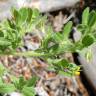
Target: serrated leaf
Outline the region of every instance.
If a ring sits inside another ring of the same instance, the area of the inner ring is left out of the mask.
[[[63,31],[63,35],[64,39],[69,38],[69,35],[71,31],[72,25],[72,21],[69,21],[64,27]]]
[[[4,84],[0,84],[0,93],[5,93],[3,94],[8,93],[15,91],[16,90],[13,84],[8,84],[2,83]]]
[[[36,92],[35,94],[35,91],[33,87],[25,87],[22,89],[22,94],[23,92],[24,96],[35,96]]]
[[[94,43],[94,38],[90,35],[86,35],[82,40],[82,44],[86,47],[87,47]]]
[[[82,18],[82,24],[87,25],[88,24],[89,14],[89,7],[88,7],[83,11]]]
[[[93,9],[93,11],[91,11],[89,15],[88,24],[90,27],[94,25],[96,22],[96,13]]]

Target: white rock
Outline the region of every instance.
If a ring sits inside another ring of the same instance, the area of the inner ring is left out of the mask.
[[[24,96],[20,93],[16,92],[13,92],[9,94],[5,94],[4,96],[8,96],[6,95],[11,96]]]
[[[49,96],[47,92],[45,91],[43,87],[36,87],[35,89],[36,93],[40,96]]]
[[[41,11],[39,12],[45,12],[52,11],[60,9],[74,6],[76,3],[80,1],[81,0],[0,0],[0,20],[1,20],[7,17],[8,18],[12,17],[11,16],[10,10],[12,6],[13,7],[19,8],[25,6],[37,8]]]

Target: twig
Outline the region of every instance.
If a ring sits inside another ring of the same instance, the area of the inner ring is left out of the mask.
[[[64,19],[63,24],[65,24],[71,19],[75,16],[75,12],[76,11],[72,12],[70,16],[66,19]]]

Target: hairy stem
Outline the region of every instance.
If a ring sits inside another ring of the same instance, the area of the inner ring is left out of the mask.
[[[19,56],[32,57],[46,57],[51,56],[51,54],[39,53],[40,52],[31,51],[28,51],[24,52],[13,52],[9,53],[11,52],[7,53],[0,54],[0,56],[8,55]]]

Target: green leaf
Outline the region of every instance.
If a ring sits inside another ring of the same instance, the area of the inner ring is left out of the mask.
[[[58,74],[64,76],[68,76],[69,77],[74,76],[68,72],[61,71],[60,70]]]
[[[4,75],[5,71],[6,71],[4,66],[1,64],[0,65],[0,77]]]
[[[88,7],[83,11],[82,18],[82,24],[87,25],[88,24],[89,14],[89,7]]]
[[[27,80],[26,86],[29,87],[35,86],[36,85],[37,77],[35,76],[34,75],[31,79]]]
[[[56,54],[57,53],[59,49],[57,48],[59,48],[59,44],[56,44],[48,48],[48,52],[51,53],[55,54],[54,53]]]
[[[25,77],[19,77],[19,84],[18,82],[19,86],[19,88],[21,91],[23,87],[26,83],[25,79],[23,78]]]
[[[94,38],[90,35],[86,35],[82,40],[82,44],[86,47],[87,47],[94,43]]]
[[[35,91],[33,87],[27,87],[25,86],[22,91],[22,92],[24,95],[25,96],[35,96],[36,92],[35,94]]]
[[[71,31],[72,25],[72,21],[70,21],[64,26],[63,33],[64,39],[67,39],[68,38]]]
[[[61,61],[63,59],[54,59],[48,58],[47,61],[49,64],[53,64],[51,63],[55,64]]]
[[[25,22],[26,23],[25,21],[28,19],[28,8],[24,8],[26,7],[22,8],[19,10],[19,14],[21,15],[21,18],[19,22],[21,21],[21,24]]]
[[[93,57],[93,54],[91,49],[90,49],[85,53],[85,57],[88,63],[91,61],[92,61]]]
[[[88,24],[90,27],[94,25],[96,22],[96,13],[93,9],[93,11],[91,11],[89,17]]]
[[[85,33],[88,28],[88,26],[86,25],[80,24],[77,26],[77,30],[83,34]]]
[[[68,76],[80,75],[80,67],[72,63],[67,63],[67,61],[65,65],[66,67],[64,67],[64,70],[59,70],[59,74],[61,75]],[[68,66],[66,66],[66,65],[67,65]]]
[[[48,36],[54,33],[53,29],[51,25],[52,24],[47,24],[49,25],[45,27],[47,27],[46,30],[46,35]],[[45,15],[44,18],[45,16],[44,20],[45,24],[46,22],[47,17]]]
[[[37,18],[40,14],[40,13],[38,9],[32,9],[33,13],[32,14],[32,18]]]
[[[68,68],[70,63],[65,59],[61,59],[60,62],[58,59],[58,62],[54,63],[54,65],[56,69],[60,70],[64,70],[64,68]],[[56,68],[56,67],[57,67],[58,68]]]
[[[61,54],[65,52],[73,52],[74,50],[74,44],[70,43],[72,42],[66,41],[62,41],[62,42],[54,44],[50,47],[48,48],[48,52],[52,54],[57,54],[55,55],[60,54]]]
[[[30,8],[28,8],[28,16],[27,21],[30,22],[31,22],[32,16],[32,9]]]
[[[26,84],[26,80],[25,82],[24,77],[19,77],[19,79],[15,79],[13,82],[15,86],[18,90],[22,90],[25,84]]]
[[[8,19],[6,20],[7,26],[5,27],[9,27],[10,25],[10,30],[13,29],[15,30],[16,27],[13,21]]]
[[[3,84],[3,81],[1,77],[0,80],[0,84]]]
[[[4,33],[0,31],[0,37],[4,37]]]
[[[11,45],[11,42],[10,42],[2,37],[1,39],[0,37],[0,46],[7,46]]]
[[[52,40],[51,36],[50,35],[48,36],[42,40],[42,45],[41,43],[42,47],[42,48],[47,49],[50,41]]]
[[[69,62],[65,59],[48,59],[49,64],[50,63],[54,63],[52,64],[58,66],[58,68],[63,68],[61,67],[65,68],[66,66],[66,69],[69,65]]]
[[[59,63],[58,61],[58,65],[64,68],[67,68],[69,64],[69,63],[66,59],[62,59]]]
[[[80,67],[74,64],[69,62],[68,60],[64,59],[49,59],[47,60],[49,64],[50,62],[52,67],[53,67],[58,74],[66,76],[70,76],[79,75],[80,74],[79,70],[80,72]],[[53,65],[54,66],[52,66],[52,65]]]
[[[14,8],[12,8],[12,12],[13,18],[16,22],[16,24],[19,24],[21,19],[21,16],[19,12],[17,12],[19,11]]]
[[[53,40],[57,43],[63,42],[62,41],[64,37],[62,35],[62,33],[61,35],[58,31],[57,33],[54,33],[52,37]]]
[[[8,84],[2,83],[4,84],[0,84],[0,93],[5,93],[3,94],[8,93],[15,91],[16,90],[13,84]]]
[[[72,42],[68,41],[63,42],[62,40],[62,42],[59,46],[59,49],[60,53],[69,52],[73,52],[74,50],[74,44]]]

